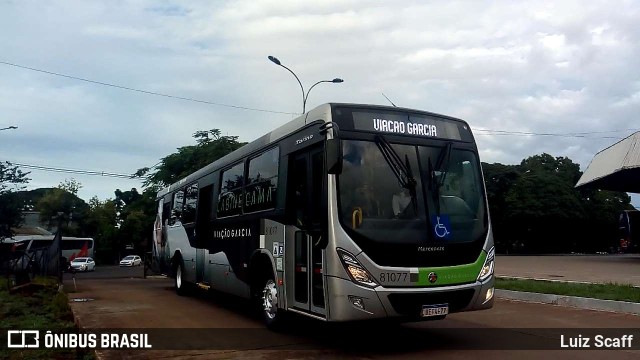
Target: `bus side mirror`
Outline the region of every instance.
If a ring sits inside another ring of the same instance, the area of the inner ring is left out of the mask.
[[[342,147],[340,139],[334,139],[327,139],[325,147],[325,151],[327,171],[330,174],[339,174],[342,172],[343,156]]]

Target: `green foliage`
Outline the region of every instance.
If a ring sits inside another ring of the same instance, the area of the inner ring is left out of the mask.
[[[15,329],[34,329],[58,331],[76,331],[72,313],[68,303],[68,298],[66,294],[58,291],[57,281],[49,279],[35,278],[34,292],[27,294],[9,294],[5,286],[0,286],[0,322],[4,328]],[[45,348],[24,350],[16,349],[0,349],[0,359],[93,359],[91,350],[77,349],[49,349]]]
[[[565,157],[553,157],[548,154],[541,154],[524,159],[519,165],[483,164],[483,167],[496,245],[498,252],[559,253],[608,251],[617,241],[617,220],[621,210],[632,209],[629,196],[623,193],[593,190],[577,190],[575,185],[581,175],[578,164]]]
[[[4,162],[0,162],[0,195],[10,191],[16,191],[22,189],[26,183],[30,180],[27,176],[30,172],[22,172],[18,166],[14,166],[11,162],[6,161]]]
[[[96,261],[99,263],[112,263],[115,259],[113,242],[117,242],[118,236],[118,229],[117,227],[119,222],[118,211],[115,201],[111,200],[100,201],[96,196],[89,200],[89,209],[84,224],[84,230],[87,235],[94,238],[94,248]]]
[[[22,221],[22,215],[21,208],[22,202],[18,193],[12,192],[6,192],[0,196],[0,240],[6,237],[11,237],[13,234],[11,229],[19,227]]]
[[[193,134],[197,144],[178,148],[176,152],[161,159],[160,164],[152,171],[148,168],[143,168],[138,170],[135,175],[146,177],[144,184],[146,186],[157,186],[162,187],[171,184],[239,148],[245,144],[237,141],[238,136],[222,136],[220,129],[212,129],[207,131],[199,131]]]
[[[13,234],[11,229],[19,226],[22,221],[21,208],[22,203],[19,198],[15,195],[15,191],[23,189],[25,184],[30,180],[27,176],[29,173],[22,172],[18,167],[9,162],[0,162],[0,240],[6,237],[11,237]]]
[[[56,226],[58,219],[62,218],[62,224],[64,228],[64,236],[79,236],[84,235],[82,222],[85,220],[89,207],[84,200],[80,199],[76,194],[81,186],[77,181],[70,179],[60,184],[57,188],[51,189],[37,201],[35,208],[40,213],[40,217],[43,223],[47,223],[51,227]]]
[[[498,278],[496,281],[496,288],[508,290],[572,296],[611,300],[633,302],[640,303],[640,293],[639,289],[631,285],[615,284],[593,284],[573,283],[537,280],[511,279]]]
[[[64,179],[66,180],[59,184],[58,188],[66,191],[72,194],[77,196],[79,189],[83,187],[82,186],[77,180],[73,179]]]

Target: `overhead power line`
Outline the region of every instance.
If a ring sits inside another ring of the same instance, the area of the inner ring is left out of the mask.
[[[136,177],[132,175],[122,174],[110,172],[103,171],[85,170],[64,168],[47,166],[36,165],[11,162],[14,165],[27,169],[39,171],[66,173],[80,175],[100,176],[118,178],[135,179]]]
[[[611,136],[588,136],[590,135],[635,130],[640,130],[638,129],[630,129],[620,130],[602,131],[586,132],[564,133],[539,133],[535,132],[513,131],[500,130],[482,129],[475,129],[476,135],[507,136],[545,136],[562,137],[602,139],[615,139],[619,140],[624,138],[623,137]]]
[[[504,130],[482,129],[475,129],[472,131],[479,132],[477,131],[484,132],[492,132],[503,133],[515,134],[538,135],[544,135],[548,134],[559,135],[572,135],[570,136],[578,135],[599,134],[606,133],[610,133],[630,131],[636,131],[640,130],[636,128],[630,128],[626,129],[622,129],[602,131],[578,132],[554,133],[537,133],[533,132],[511,131]]]
[[[70,75],[39,69],[8,62],[0,61],[0,64],[6,65],[28,70],[47,74],[86,82],[109,87],[146,94],[170,98],[180,100],[190,101],[200,103],[243,110],[291,115],[298,115],[298,113],[278,111],[265,109],[254,108],[242,106],[220,103],[216,102],[185,97],[161,93],[140,89],[105,82],[88,79]]]
[[[130,91],[151,95],[165,97],[174,99],[194,102],[243,110],[291,115],[298,115],[299,113],[272,110],[255,108],[221,103],[161,93],[140,89],[99,81],[84,78],[21,65],[0,60],[0,64],[61,77],[120,89]],[[585,136],[585,135],[609,133],[628,131],[638,131],[640,129],[625,129],[605,131],[582,132],[562,133],[542,133],[485,129],[475,129],[476,135],[492,135],[515,136],[550,136],[565,137],[588,138],[617,139],[622,139],[621,137],[607,136],[597,137]]]

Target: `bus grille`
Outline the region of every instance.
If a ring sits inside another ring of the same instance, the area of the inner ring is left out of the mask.
[[[471,301],[474,295],[475,289],[458,290],[441,292],[427,293],[396,293],[388,295],[389,302],[397,313],[407,316],[419,316],[423,305],[448,304],[450,313],[458,311],[466,307]]]

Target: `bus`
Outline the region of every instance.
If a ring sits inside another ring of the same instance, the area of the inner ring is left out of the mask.
[[[47,261],[55,254],[49,253],[49,249],[53,242],[55,235],[18,235],[0,241],[0,273],[7,271],[13,272],[18,271],[38,271],[37,269],[44,271],[55,271]],[[94,253],[94,242],[93,238],[62,237],[61,245],[62,263],[66,264],[79,257],[93,257]]]
[[[78,257],[94,257],[94,240],[91,238],[67,237],[63,236],[61,241],[62,257],[68,262],[69,262]],[[12,238],[4,240],[11,243],[14,250],[26,252],[31,252],[51,246],[53,240],[55,235],[17,235]]]
[[[620,213],[619,220],[619,238],[620,236],[619,252],[637,252],[640,247],[640,210],[625,210]]]
[[[176,292],[181,296],[190,288],[212,289],[256,300],[268,327],[280,326],[289,312],[327,321],[344,321],[387,318],[414,320],[442,319],[449,313],[492,308],[494,292],[494,245],[485,188],[476,144],[469,125],[463,120],[428,112],[388,106],[328,103],[311,110],[158,192],[153,251],[155,262],[173,277]]]

